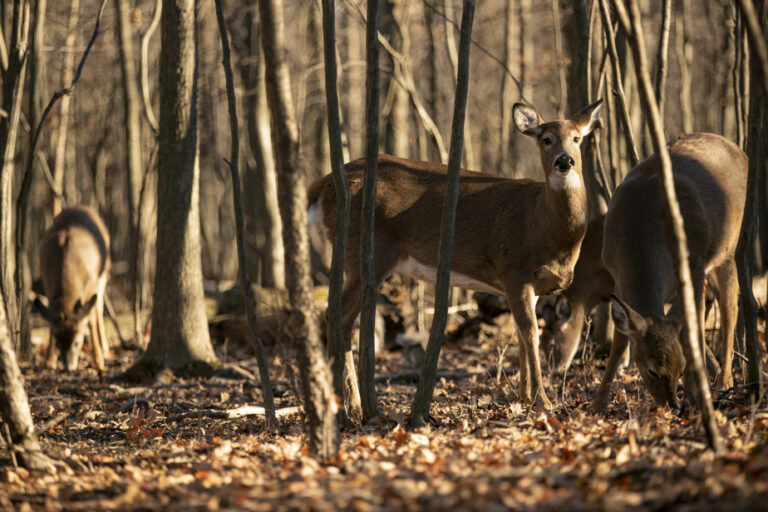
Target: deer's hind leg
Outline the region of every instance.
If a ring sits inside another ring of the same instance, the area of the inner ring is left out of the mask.
[[[721,370],[717,377],[715,386],[720,389],[728,389],[733,387],[732,364],[734,352],[734,338],[738,312],[738,298],[739,290],[736,266],[734,260],[729,260],[713,271],[712,276],[717,289],[718,300],[720,311],[720,334],[718,356]]]

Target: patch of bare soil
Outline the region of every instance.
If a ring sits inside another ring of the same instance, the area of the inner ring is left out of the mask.
[[[42,353],[23,365],[33,413],[45,451],[63,463],[51,474],[33,474],[13,467],[4,452],[0,470],[0,508],[4,510],[612,510],[764,510],[768,501],[768,411],[764,403],[753,407],[748,395],[740,389],[716,395],[719,424],[726,440],[727,454],[717,459],[705,449],[703,431],[697,416],[679,418],[666,409],[655,409],[634,368],[627,371],[614,385],[612,403],[604,416],[589,413],[589,404],[599,383],[603,362],[583,356],[565,378],[548,377],[550,398],[559,406],[549,414],[530,409],[518,402],[515,345],[506,352],[504,369],[496,378],[488,371],[498,367],[498,338],[491,330],[476,340],[445,346],[440,366],[448,377],[438,381],[432,410],[433,424],[421,430],[408,430],[406,420],[416,386],[405,378],[414,368],[400,350],[379,356],[377,372],[392,377],[377,384],[380,408],[390,421],[343,432],[336,466],[322,467],[308,456],[301,413],[282,415],[277,433],[266,433],[261,416],[228,417],[224,412],[262,403],[257,380],[251,379],[180,380],[170,385],[142,387],[102,379],[82,360],[79,371],[69,375],[44,369]],[[278,408],[299,406],[297,372],[288,349],[275,348],[270,355]],[[245,349],[232,344],[217,347],[220,355],[258,376],[255,362]],[[117,351],[107,373],[114,376],[129,366],[136,354]]]

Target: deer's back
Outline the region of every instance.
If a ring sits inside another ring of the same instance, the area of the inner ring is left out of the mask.
[[[747,172],[747,158],[736,145],[717,135],[711,134],[692,134],[680,138],[669,145],[676,191],[684,222],[693,271],[706,271],[733,256],[743,212]],[[674,239],[664,219],[664,207],[658,173],[658,160],[655,155],[637,165],[613,194],[606,217],[604,231],[603,260],[617,282],[617,292],[631,295],[638,289],[654,289],[668,298],[674,288]]]
[[[44,234],[39,253],[41,273],[46,295],[52,301],[62,302],[64,307],[70,302],[74,303],[78,298],[90,297],[96,292],[99,279],[107,274],[109,267],[109,236],[106,228],[99,216],[93,209],[82,206],[65,208],[54,220],[52,224]]]

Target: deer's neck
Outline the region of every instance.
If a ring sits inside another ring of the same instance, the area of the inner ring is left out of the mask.
[[[586,192],[581,174],[574,171],[574,176],[578,177],[579,183],[572,186],[563,186],[559,183],[553,184],[549,180],[546,187],[545,202],[545,208],[546,218],[561,231],[562,238],[583,238],[586,228],[588,217]]]

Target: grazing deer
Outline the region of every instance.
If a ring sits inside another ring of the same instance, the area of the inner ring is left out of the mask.
[[[601,257],[603,238],[604,215],[589,222],[578,259],[574,268],[573,283],[556,298],[551,316],[547,315],[543,336],[549,338],[548,343],[554,350],[554,363],[553,368],[556,373],[563,373],[568,369],[578,348],[586,320],[592,309],[600,303],[609,300],[614,288],[613,279],[603,264]]]
[[[90,336],[97,368],[101,371],[105,370],[104,360],[108,355],[109,349],[105,334],[103,316],[104,296],[110,262],[110,246],[109,235],[105,226],[96,211],[84,205],[63,209],[45,233],[42,240],[39,253],[40,268],[45,294],[50,302],[46,307],[37,297],[34,303],[39,312],[51,325],[47,366],[53,370],[57,364],[56,347],[62,352],[65,369],[72,372],[76,369],[83,342],[87,323],[90,330]]]
[[[612,314],[617,330],[631,340],[634,358],[647,387],[657,402],[678,408],[677,383],[686,365],[680,340],[684,327],[682,302],[680,298],[673,233],[666,223],[658,171],[658,158],[654,155],[636,166],[616,190],[610,202],[605,220],[602,259],[615,281],[616,296],[612,299]],[[744,206],[748,164],[746,155],[734,144],[717,135],[701,133],[683,136],[669,145],[675,185],[687,236],[692,283],[697,304],[702,350],[704,339],[704,298],[705,274],[710,277],[721,311],[719,363],[722,368],[715,385],[726,389],[733,385],[731,372],[734,332],[737,315],[738,285],[734,254],[739,235]],[[608,369],[593,404],[593,409],[600,409],[607,403],[611,374]],[[612,365],[626,347],[626,337],[616,337],[612,346],[608,366]],[[686,389],[693,392],[691,375],[686,371]],[[665,302],[673,304],[665,314]]]
[[[545,123],[534,108],[518,103],[513,108],[513,120],[521,132],[536,139],[545,176],[544,182],[527,179],[512,180],[491,174],[461,170],[451,271],[451,285],[506,295],[520,334],[520,398],[529,403],[534,401],[546,408],[552,407],[543,388],[539,351],[539,338],[534,307],[537,296],[568,287],[587,225],[587,202],[581,166],[580,142],[597,124],[601,101],[581,111],[571,119]],[[375,267],[377,284],[395,271],[428,282],[435,282],[441,222],[441,212],[447,184],[447,165],[379,156],[375,216]],[[345,270],[346,279],[343,292],[343,330],[345,341],[345,386],[348,402],[354,413],[359,411],[356,374],[349,343],[352,327],[361,305],[360,263],[360,216],[365,160],[361,159],[345,165],[351,193],[351,213]],[[308,194],[314,215],[320,209],[328,238],[332,239],[336,213],[336,197],[331,177],[327,176],[314,183]]]

